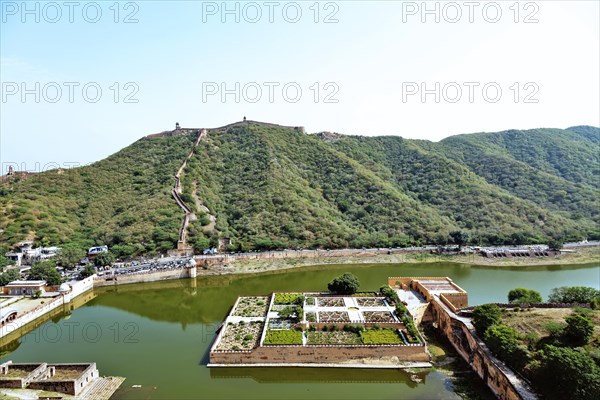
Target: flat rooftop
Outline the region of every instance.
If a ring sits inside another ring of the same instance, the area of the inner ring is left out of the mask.
[[[428,290],[431,294],[450,293],[464,293],[464,291],[459,288],[454,284],[450,281],[445,278],[438,280],[429,279],[427,280],[418,280],[418,282]]]
[[[5,287],[16,286],[41,286],[46,285],[46,281],[42,280],[33,280],[29,281],[25,280],[16,280],[18,281],[13,281],[8,283]]]

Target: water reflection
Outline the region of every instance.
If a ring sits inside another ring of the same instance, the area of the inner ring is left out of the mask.
[[[318,382],[341,383],[402,383],[411,388],[415,388],[420,384],[425,385],[429,371],[422,371],[412,374],[396,369],[360,369],[354,368],[348,369],[324,368],[210,368],[210,377],[214,379],[251,379],[258,383],[314,383]]]
[[[555,266],[509,267],[472,266],[461,264],[437,264],[374,264],[317,266],[293,270],[286,270],[257,275],[200,276],[195,280],[181,280],[99,288],[94,290],[98,297],[87,306],[101,305],[126,311],[158,321],[179,323],[183,327],[195,323],[212,323],[223,320],[239,295],[263,295],[276,291],[295,290],[326,290],[327,282],[342,272],[351,272],[359,278],[362,291],[376,290],[387,282],[388,276],[448,276],[468,291],[470,304],[480,304],[486,302],[504,302],[509,290],[517,286],[535,289],[547,296],[551,288],[564,285],[600,285],[600,266]]]
[[[575,266],[519,268],[473,267],[454,264],[417,264],[375,265],[374,264],[325,266],[257,275],[202,276],[194,281],[182,280],[99,288],[95,289],[82,307],[72,311],[70,307],[39,322],[27,336],[18,341],[8,343],[0,354],[17,362],[72,362],[95,361],[102,374],[128,377],[126,383],[114,398],[121,399],[225,398],[262,399],[299,398],[361,400],[368,398],[411,399],[458,398],[460,378],[451,378],[440,370],[422,371],[414,375],[396,370],[296,368],[244,368],[210,369],[206,367],[207,355],[215,336],[215,332],[239,295],[255,295],[288,290],[325,290],[328,281],[346,271],[354,273],[359,279],[363,290],[376,290],[387,281],[387,276],[449,276],[467,290],[472,304],[493,301],[503,301],[509,289],[519,286],[533,288],[545,295],[551,288],[564,285],[599,285],[600,268],[596,266]],[[464,374],[464,385],[469,391],[465,398],[479,397],[473,391],[478,381],[465,365],[459,368]],[[103,334],[96,338],[85,334],[84,327],[100,325]],[[67,323],[76,325],[75,335],[71,339]],[[136,326],[134,341],[128,340],[130,333],[129,326]],[[51,334],[56,331],[64,333],[56,341]],[[50,322],[50,318],[61,319],[58,324]],[[131,388],[138,383],[142,388]]]

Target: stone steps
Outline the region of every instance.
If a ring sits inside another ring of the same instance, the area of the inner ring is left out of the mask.
[[[85,388],[83,392],[79,394],[78,398],[88,400],[108,400],[113,395],[123,382],[126,378],[118,377],[101,377],[96,379]]]

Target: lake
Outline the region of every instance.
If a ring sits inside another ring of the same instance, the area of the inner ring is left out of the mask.
[[[205,366],[215,332],[238,296],[268,294],[274,291],[303,291],[326,290],[327,282],[344,272],[351,272],[359,278],[362,291],[376,290],[387,282],[387,276],[448,276],[469,292],[469,303],[506,302],[507,291],[518,286],[538,290],[545,299],[553,287],[573,285],[600,287],[600,265],[580,266],[487,267],[438,263],[440,264],[332,265],[306,268],[259,275],[228,275],[212,277],[200,277],[194,282],[183,280],[94,289],[95,298],[69,314],[54,318],[2,349],[2,362],[10,359],[16,362],[72,362],[95,361],[102,375],[124,376],[128,379],[113,398],[118,399],[283,399],[460,399],[457,382],[477,387],[466,365],[459,366],[454,376],[464,376],[460,382],[444,371],[430,370],[418,374],[419,383],[412,382],[408,373],[396,370],[359,370],[307,368],[243,368],[209,369]],[[475,392],[484,396],[490,394],[478,387]],[[131,385],[143,385],[135,389]]]

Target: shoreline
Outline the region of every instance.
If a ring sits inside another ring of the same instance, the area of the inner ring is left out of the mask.
[[[271,260],[252,259],[235,260],[225,266],[212,266],[207,269],[198,268],[198,276],[236,274],[269,273],[300,268],[333,265],[356,264],[424,264],[447,263],[461,264],[479,267],[495,267],[502,268],[548,266],[559,265],[589,265],[600,263],[600,247],[579,248],[574,253],[565,253],[559,256],[547,257],[523,257],[501,258],[489,258],[474,254],[468,255],[441,255],[425,253],[409,253],[366,256],[303,258],[279,258]]]

